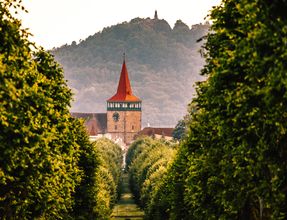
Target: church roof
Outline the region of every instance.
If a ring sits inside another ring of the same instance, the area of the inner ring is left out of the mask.
[[[99,134],[105,134],[107,131],[107,114],[105,113],[88,113],[72,112],[71,115],[75,118],[80,118],[84,119],[85,126],[90,137],[91,136],[95,136]]]
[[[117,93],[109,99],[106,101],[117,101],[136,102],[141,101],[140,99],[132,94],[132,90],[129,79],[126,64],[124,59],[122,66],[122,68],[119,82],[118,86]]]
[[[165,136],[172,137],[172,135],[174,128],[166,128],[150,127],[146,127],[143,129],[139,132],[138,131],[138,136],[145,135],[145,136],[160,135]]]

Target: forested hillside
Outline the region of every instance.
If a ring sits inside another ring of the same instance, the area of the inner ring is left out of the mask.
[[[127,65],[134,94],[143,99],[143,127],[149,123],[153,126],[175,126],[176,122],[186,113],[186,106],[190,101],[194,93],[194,82],[204,79],[199,74],[204,62],[199,52],[202,43],[196,41],[207,34],[209,28],[209,24],[204,24],[194,25],[190,28],[185,24],[178,20],[172,29],[164,19],[136,18],[129,21],[106,28],[99,32],[78,43],[74,42],[70,45],[65,45],[51,51],[55,56],[56,60],[62,64],[66,78],[75,95],[71,111],[92,112],[106,112],[106,99],[110,98],[116,91],[121,68],[123,51],[126,53]]]

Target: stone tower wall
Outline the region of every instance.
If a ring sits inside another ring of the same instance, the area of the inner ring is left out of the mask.
[[[141,129],[141,111],[111,111],[107,111],[107,127],[108,133],[110,133],[113,139],[121,138],[127,145],[131,143],[133,141],[134,137]],[[113,115],[116,112],[119,114],[119,120],[114,122]]]

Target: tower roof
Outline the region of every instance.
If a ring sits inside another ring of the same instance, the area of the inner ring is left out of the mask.
[[[125,58],[122,65],[122,68],[119,82],[118,86],[117,93],[109,99],[106,101],[121,101],[134,102],[141,101],[140,99],[132,94],[132,90],[129,79],[128,75],[127,66],[126,68]]]

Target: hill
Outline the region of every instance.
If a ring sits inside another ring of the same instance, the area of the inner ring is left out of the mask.
[[[116,91],[120,73],[122,61],[122,53],[126,53],[127,65],[134,94],[140,97],[143,101],[143,127],[147,126],[148,122],[151,126],[174,126],[186,113],[186,108],[194,93],[193,83],[203,79],[199,74],[204,62],[199,52],[202,43],[197,43],[197,40],[206,34],[209,28],[209,24],[202,24],[194,25],[190,28],[180,20],[177,21],[173,28],[163,19],[156,18],[137,18],[133,19],[129,22],[125,22],[106,28],[99,32],[78,43],[74,42],[70,45],[64,45],[51,51],[54,55],[57,61],[63,66],[66,78],[75,95],[74,101],[72,105],[71,111],[92,112],[106,112],[106,100],[112,96]]]

